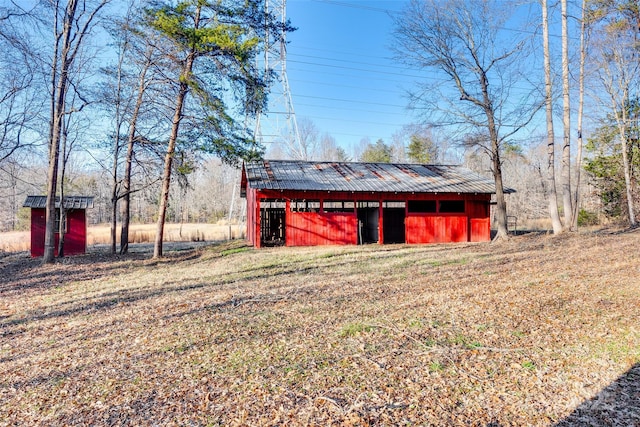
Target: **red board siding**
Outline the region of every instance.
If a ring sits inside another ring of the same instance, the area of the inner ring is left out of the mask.
[[[44,254],[45,226],[46,228],[45,209],[31,209],[31,256],[36,257],[43,256]],[[57,246],[57,234],[56,236],[56,248]]]
[[[490,218],[470,218],[471,228],[471,232],[470,241],[475,242],[484,242],[490,240]]]
[[[67,232],[65,235],[65,242],[64,251],[65,255],[77,255],[86,253],[86,219],[85,210],[69,210],[67,213]],[[44,255],[44,249],[46,222],[45,217],[45,209],[31,209],[31,257],[39,257]],[[58,256],[58,248],[59,236],[56,232],[54,255]]]
[[[352,214],[322,213],[294,212],[286,212],[286,246],[307,246],[341,244],[357,244],[357,217]]]
[[[358,222],[356,214],[337,213],[293,212],[289,211],[289,201],[297,199],[316,200],[345,200],[356,201],[461,200],[465,201],[465,214],[413,213],[407,211],[405,219],[405,232],[406,242],[415,244],[426,243],[462,242],[469,241],[478,242],[490,240],[489,202],[491,196],[487,194],[470,195],[417,193],[413,194],[381,193],[357,193],[345,192],[257,190],[246,186],[247,206],[247,238],[255,247],[260,247],[260,229],[261,213],[257,199],[267,198],[287,201],[286,216],[286,246],[300,246],[338,244],[357,244]],[[379,236],[378,242],[382,242],[384,223],[381,219],[378,228]],[[380,219],[384,217],[381,207]]]
[[[422,215],[408,215],[405,220],[406,226],[406,242],[410,244],[429,243],[464,242],[468,240],[467,216],[444,216]]]
[[[86,250],[86,229],[85,210],[74,210],[72,211],[68,211],[68,231],[65,237],[64,253],[67,255],[85,254]]]
[[[259,215],[257,217],[257,211],[256,190],[249,187],[247,187],[247,192],[246,196],[247,204],[246,213],[247,211],[246,224],[246,238],[252,245],[256,247],[260,247],[260,241],[259,234],[260,224],[258,223]]]
[[[489,207],[488,200],[484,201],[475,201],[468,203],[468,209],[470,221],[470,241],[475,242],[479,242],[490,241],[490,228]]]

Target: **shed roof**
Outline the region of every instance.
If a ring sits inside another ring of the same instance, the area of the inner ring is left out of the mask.
[[[251,188],[275,190],[377,192],[465,193],[490,194],[495,193],[495,183],[464,167],[454,165],[380,163],[330,162],[263,160],[245,164],[243,174],[243,188],[247,185]],[[505,193],[516,192],[510,188],[505,188]]]
[[[65,196],[63,199],[63,209],[82,209],[93,208],[93,197],[87,196]],[[46,208],[47,196],[27,196],[27,197],[22,207],[39,208]],[[60,208],[60,198],[56,196],[55,207]]]

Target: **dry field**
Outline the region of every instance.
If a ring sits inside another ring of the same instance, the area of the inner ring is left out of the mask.
[[[229,239],[229,232],[234,239],[244,238],[243,227],[236,224],[228,225],[222,221],[217,224],[205,224],[199,223],[175,224],[169,223],[165,224],[163,240],[169,242],[192,241],[221,241]],[[0,253],[26,251],[30,251],[30,232],[26,231],[0,233]],[[156,224],[133,224],[131,227],[129,241],[133,243],[153,242],[155,238]],[[106,244],[110,243],[110,229],[108,225],[97,225],[87,227],[87,245]],[[118,228],[117,237],[119,243],[120,232]]]
[[[158,262],[141,253],[116,258],[93,254],[46,266],[19,254],[0,259],[0,425],[43,425],[328,426],[403,425],[554,426],[583,425],[640,426],[640,232],[615,234],[568,235],[557,238],[539,234],[516,237],[500,244],[481,244],[253,249],[237,242],[172,253]]]

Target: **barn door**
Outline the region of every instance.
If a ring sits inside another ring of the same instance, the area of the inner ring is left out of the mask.
[[[383,205],[383,244],[401,243],[405,243],[405,219],[406,213],[404,201],[386,201]]]
[[[260,200],[260,212],[261,246],[281,246],[285,244],[286,229],[285,224],[286,201],[282,200],[268,199]]]
[[[357,203],[358,229],[358,244],[378,243],[379,227],[379,202],[375,201],[362,201]]]

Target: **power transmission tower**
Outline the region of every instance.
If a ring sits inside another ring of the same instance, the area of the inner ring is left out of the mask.
[[[286,62],[286,39],[284,31],[286,20],[286,0],[265,0],[265,12],[279,19],[283,29],[278,35],[268,31],[263,42],[264,54],[261,65],[267,74],[272,76],[269,86],[269,101],[265,111],[261,111],[257,116],[255,125],[254,136],[258,142],[265,144],[281,142],[296,147],[300,146],[300,138],[287,75]]]

